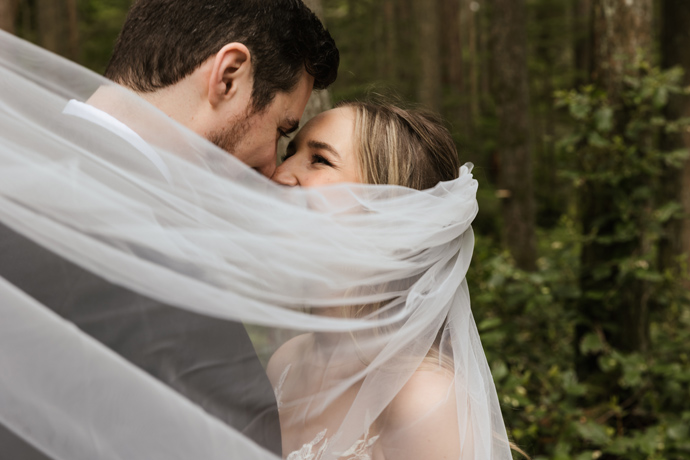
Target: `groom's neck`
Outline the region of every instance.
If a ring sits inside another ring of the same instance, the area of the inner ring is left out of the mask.
[[[166,111],[164,107],[157,105],[155,100],[150,100],[152,93],[141,94],[118,86],[112,85],[99,87],[86,102],[88,104],[110,115],[125,124],[142,138],[149,143],[163,147],[168,146],[173,147],[182,141],[175,130],[171,128],[169,118],[176,118]],[[133,96],[132,92],[136,93],[141,99]],[[153,110],[149,104],[152,105],[160,111]]]
[[[136,92],[140,97],[148,102],[179,123],[197,132],[195,124],[195,118],[200,109],[200,105],[201,99],[187,79],[185,79],[173,85],[151,92]]]

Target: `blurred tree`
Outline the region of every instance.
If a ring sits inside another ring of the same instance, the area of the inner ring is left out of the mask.
[[[686,162],[682,169],[668,171],[666,181],[667,195],[681,205],[683,216],[678,219],[671,220],[667,228],[668,233],[663,240],[661,255],[663,267],[676,268],[678,262],[677,257],[681,254],[685,254],[684,264],[690,264],[690,195],[690,162]],[[690,85],[690,22],[690,3],[686,0],[664,0],[662,4],[661,51],[663,67],[681,66],[685,71],[683,85]],[[669,118],[690,117],[690,98],[671,98],[669,104],[667,112]],[[690,132],[686,131],[667,136],[665,140],[665,147],[670,150],[685,148],[690,148]],[[690,288],[690,280],[685,279],[686,288]]]
[[[602,89],[606,90],[611,100],[616,100],[624,83],[624,77],[630,69],[630,65],[639,53],[650,53],[653,48],[653,0],[593,0],[591,53],[593,61],[592,65],[593,79]]]
[[[619,268],[610,265],[641,250],[645,242],[635,238],[621,239],[617,234],[624,222],[613,198],[621,193],[631,194],[645,184],[627,182],[609,183],[602,181],[585,181],[580,196],[580,203],[583,235],[592,236],[583,243],[581,258],[581,274],[580,283],[583,293],[591,293],[582,297],[580,309],[584,322],[579,328],[578,340],[591,331],[592,325],[598,324],[605,328],[608,339],[614,347],[626,351],[644,350],[647,346],[649,337],[649,325],[644,284],[641,280],[631,278],[626,286],[614,298],[602,297],[596,293],[608,292],[611,286],[615,286],[620,275]],[[592,75],[594,84],[605,90],[610,104],[618,109],[611,120],[612,128],[611,137],[625,137],[624,129],[629,115],[621,104],[621,94],[627,75],[640,70],[630,67],[640,53],[649,53],[652,48],[653,0],[638,0],[634,2],[624,2],[617,0],[594,0],[593,5]],[[577,368],[582,377],[598,372],[598,365],[590,359],[585,358]],[[606,164],[607,158],[598,158],[601,165]],[[611,268],[602,272],[602,266]]]
[[[79,57],[79,38],[77,16],[77,5],[76,0],[35,0],[35,9],[37,21],[37,28],[39,44],[43,47],[56,53],[76,61]]]
[[[444,96],[444,107],[450,118],[459,122],[458,130],[466,137],[469,135],[471,127],[467,104],[467,91],[465,85],[465,71],[463,57],[464,35],[461,30],[462,0],[442,0],[440,11],[441,15],[440,22],[443,35],[441,42],[441,51],[444,67],[443,82],[446,89]]]
[[[78,0],[78,14],[80,27],[79,31],[80,39],[80,63],[99,73],[103,73],[111,55],[115,41],[123,24],[132,0]]]
[[[478,122],[480,114],[480,88],[479,84],[480,66],[478,50],[477,13],[479,6],[479,2],[468,0],[461,0],[460,12],[461,32],[466,31],[465,35],[467,38],[467,47],[469,75],[468,96],[469,100],[470,120],[472,125]]]
[[[65,0],[65,5],[67,18],[68,38],[67,36],[68,46],[68,56],[73,60],[78,61],[80,57],[80,40],[78,14],[78,0]]]
[[[563,125],[563,120],[553,103],[553,95],[556,90],[573,83],[573,35],[578,32],[573,31],[574,14],[570,4],[559,0],[540,0],[528,3],[528,12],[527,27],[529,48],[528,55],[532,125],[534,182],[540,186],[535,186],[536,218],[536,226],[543,228],[549,228],[557,225],[560,219],[566,211],[570,191],[559,176],[559,171],[562,167],[554,143],[559,127]]]
[[[516,262],[517,266],[526,270],[534,270],[536,266],[535,207],[533,187],[532,144],[530,137],[531,125],[527,56],[526,9],[524,0],[491,0],[491,83],[498,121],[499,186],[502,190],[503,238]]]
[[[419,28],[418,48],[420,59],[420,77],[418,83],[418,94],[419,102],[430,109],[440,113],[441,105],[441,89],[442,65],[440,47],[439,0],[415,0],[415,11]]]
[[[0,29],[4,30],[10,33],[15,33],[15,24],[17,16],[17,12],[19,4],[19,0],[0,0]]]
[[[591,28],[592,0],[572,0],[573,6],[573,17],[574,61],[574,65],[576,72],[576,84],[583,84],[589,80],[589,75],[592,69]]]
[[[393,0],[384,0],[382,5],[383,11],[383,21],[385,29],[385,55],[383,60],[385,69],[385,77],[388,82],[392,82],[396,79],[398,72],[398,37],[397,28],[398,28],[396,12],[396,2]]]

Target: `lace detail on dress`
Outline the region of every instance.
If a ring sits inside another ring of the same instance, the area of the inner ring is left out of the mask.
[[[305,444],[298,450],[292,452],[287,456],[286,460],[322,460],[323,455],[329,444],[329,439],[326,437],[327,429],[323,429],[311,442]],[[363,438],[355,443],[350,449],[339,455],[339,460],[371,460],[372,456],[372,449],[379,436],[374,436],[370,438],[368,428]],[[283,406],[282,395],[283,397],[283,386],[292,365],[288,364],[279,379],[278,384],[274,389],[277,404],[279,409]],[[322,444],[317,449],[318,444]]]
[[[286,460],[322,460],[323,455],[328,445],[330,439],[326,438],[327,429],[324,429],[309,443],[304,444],[302,448],[289,454]],[[350,449],[339,455],[339,460],[371,460],[373,447],[379,436],[368,437],[368,429],[363,438],[355,443]],[[323,442],[316,452],[314,451],[320,442]]]
[[[302,448],[289,454],[286,460],[321,460],[323,453],[328,445],[328,441],[325,437],[327,430],[325,429],[320,432],[312,442],[303,445]],[[322,445],[316,453],[313,452],[317,444],[321,443],[323,441]]]
[[[282,399],[283,393],[283,386],[291,367],[291,364],[288,364],[283,372],[280,377],[278,384],[274,389],[275,396],[278,409],[282,407],[283,403]]]
[[[376,442],[379,438],[379,434],[370,438],[368,428],[362,439],[358,441],[349,449],[341,455],[340,459],[353,460],[371,460],[373,447]]]

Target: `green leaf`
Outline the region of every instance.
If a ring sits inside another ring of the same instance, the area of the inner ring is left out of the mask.
[[[506,377],[509,373],[508,367],[504,361],[500,360],[497,360],[492,363],[491,368],[491,372],[493,377],[495,381],[499,381]]]
[[[588,354],[600,352],[605,349],[605,344],[601,340],[600,336],[595,333],[589,333],[583,337],[580,343],[580,351],[584,354]]]
[[[600,148],[604,148],[610,146],[610,141],[601,136],[598,132],[591,132],[588,136],[588,142],[591,146]]]
[[[591,106],[589,103],[589,98],[583,97],[577,97],[572,100],[569,107],[571,115],[577,120],[583,120],[588,117],[591,111]]]
[[[611,131],[613,127],[613,117],[614,113],[611,107],[602,107],[595,112],[594,116],[594,120],[596,128],[600,131],[606,133]]]
[[[610,442],[610,438],[606,431],[605,427],[593,421],[589,420],[583,423],[579,422],[575,422],[575,428],[581,438],[594,444],[599,446],[606,445]]]
[[[649,455],[655,453],[658,449],[660,442],[659,436],[655,428],[649,428],[645,433],[641,435],[636,438],[636,443],[643,452]]]
[[[658,88],[654,96],[653,103],[656,108],[662,108],[666,106],[668,102],[668,89],[663,86]]]
[[[688,426],[684,423],[677,423],[672,425],[667,428],[667,434],[670,439],[675,440],[681,440],[690,438],[690,430]]]
[[[502,324],[502,320],[501,318],[493,317],[494,318],[489,318],[485,319],[479,323],[478,328],[479,331],[484,331],[492,329],[497,327],[501,325]]]
[[[591,451],[585,451],[574,457],[574,460],[592,460],[594,457],[593,452]]]
[[[573,370],[568,370],[562,373],[562,385],[564,390],[568,395],[575,396],[581,396],[585,395],[587,391],[587,387],[579,382],[575,373]]]

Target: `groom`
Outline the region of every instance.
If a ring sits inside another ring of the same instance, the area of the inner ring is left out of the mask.
[[[271,176],[275,168],[278,138],[296,130],[312,89],[324,89],[335,80],[339,61],[337,46],[313,13],[299,0],[138,0],[131,8],[105,75],[136,93],[169,116],[232,154],[262,174]],[[280,455],[281,442],[274,395],[242,324],[210,318],[166,305],[113,284],[61,258],[0,223],[0,275],[114,351],[258,443]],[[64,112],[79,122],[93,122],[110,140],[126,120],[127,108],[105,88],[96,92],[86,104],[72,100]],[[0,453],[14,460],[43,460],[47,457],[0,425]],[[131,132],[117,138],[138,148],[166,178],[166,169],[161,159],[138,137],[132,125]]]

